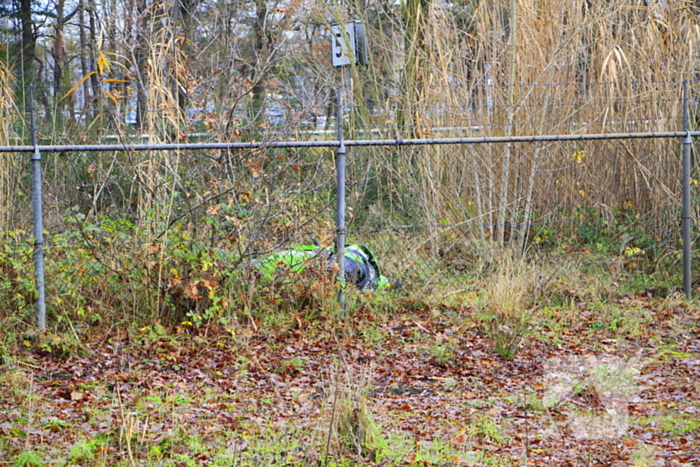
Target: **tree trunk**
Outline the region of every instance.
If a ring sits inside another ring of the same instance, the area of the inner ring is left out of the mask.
[[[88,59],[90,47],[87,40],[85,17],[85,0],[80,0],[78,7],[79,37],[80,43],[79,53],[81,72],[81,76],[87,76],[89,72]],[[82,85],[84,97],[84,109],[83,111],[85,114],[92,105],[93,98],[89,82],[85,80]],[[93,114],[90,119],[94,118]]]
[[[198,0],[180,0],[178,3],[178,14],[180,34],[183,38],[178,42],[180,50],[176,65],[177,67],[175,75],[177,84],[177,93],[178,105],[184,118],[186,118],[187,108],[189,104],[188,86],[188,82],[189,59],[191,55],[191,44],[192,14],[198,3]]]
[[[54,92],[55,98],[60,99],[60,95],[62,82],[62,77],[65,61],[64,20],[64,4],[65,0],[56,0],[56,14],[55,35],[53,55],[54,63]]]
[[[62,109],[67,103],[70,119],[74,113],[74,96],[72,92],[65,100],[61,99],[68,90],[69,80],[66,67],[66,53],[64,31],[65,24],[73,18],[80,8],[80,6],[66,16],[65,11],[65,0],[56,0],[56,22],[54,27],[55,33],[53,54],[54,66],[53,74],[54,82],[54,98],[59,126],[63,126],[59,123],[65,120]]]
[[[251,81],[253,82],[252,95],[252,104],[253,120],[257,123],[262,123],[264,120],[264,102],[266,95],[265,79],[267,72],[267,62],[269,58],[269,43],[266,31],[266,20],[268,12],[267,4],[267,0],[255,0],[256,14],[253,28],[254,42],[254,49],[256,64],[255,68],[251,72]]]
[[[135,51],[137,100],[136,127],[141,130],[148,130],[147,125],[148,97],[146,88],[148,83],[148,70],[147,70],[149,38],[147,33],[149,20],[151,16],[148,12],[147,0],[137,0],[136,7],[137,21],[134,25],[136,30],[136,42]]]
[[[34,31],[34,25],[31,8],[32,4],[32,0],[18,0],[19,4],[19,18],[21,25],[21,41],[19,53],[21,58],[18,63],[20,69],[18,74],[21,76],[21,86],[18,97],[21,106],[26,100],[28,96],[27,88],[34,83],[34,66],[36,47],[36,37]],[[25,109],[29,106],[24,105]]]
[[[507,117],[505,135],[507,137],[511,137],[513,132],[513,123],[515,111],[514,106],[514,89],[516,69],[517,35],[517,5],[516,0],[511,0],[510,7],[511,16],[510,33],[510,52],[509,73],[507,97]],[[508,202],[508,198],[511,167],[511,149],[512,143],[506,143],[501,171],[500,189],[497,224],[497,241],[498,245],[503,245],[505,241],[506,214]]]
[[[97,29],[96,25],[97,21],[96,14],[97,16],[97,8],[95,4],[95,0],[88,0],[90,43],[91,68],[94,72],[98,69],[97,64]],[[99,83],[99,77],[95,74],[93,74],[90,79],[93,91],[92,94],[95,99],[95,108],[98,103],[97,99],[100,94]],[[96,113],[101,109],[96,108]]]

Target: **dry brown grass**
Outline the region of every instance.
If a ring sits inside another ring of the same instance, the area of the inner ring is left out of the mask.
[[[179,82],[186,73],[186,61],[182,46],[182,40],[176,36],[176,30],[166,27],[153,27],[168,19],[157,16],[149,24],[150,50],[148,72],[142,85],[148,89],[144,121],[142,125],[143,132],[147,134],[149,143],[171,142],[180,138],[182,129],[186,127],[183,113],[180,108],[177,95]],[[143,153],[144,160],[135,167],[140,181],[139,206],[139,213],[142,218],[149,218],[153,212],[159,212],[162,216],[154,221],[168,221],[173,208],[174,198],[179,189],[180,179],[180,151],[156,151]]]
[[[532,307],[537,290],[538,273],[533,266],[511,251],[496,252],[495,259],[495,272],[484,281],[483,290],[487,302],[485,311],[482,315],[482,319],[486,332],[492,337],[494,350],[505,358],[511,358],[518,349],[522,341],[529,334],[533,312]]]
[[[367,403],[367,375],[363,374],[358,376],[349,370],[342,372],[336,370],[331,405],[331,416],[326,449],[328,455],[334,447],[339,454],[346,454],[355,455],[361,458],[381,458],[386,445]]]
[[[12,216],[15,203],[15,191],[13,187],[16,174],[17,164],[13,154],[9,153],[5,153],[0,156],[0,237],[11,229]],[[6,67],[4,62],[0,61],[0,145],[9,145],[10,141],[12,122],[18,117],[15,104],[13,91],[10,86],[12,82],[12,76],[10,72]]]
[[[372,66],[362,74],[363,83],[370,85],[416,84],[409,107],[403,94],[385,96],[381,107],[404,106],[411,114],[408,128],[394,128],[403,137],[479,136],[666,131],[680,130],[680,78],[694,79],[700,35],[696,10],[635,0],[619,2],[554,1],[517,1],[514,37],[509,27],[514,21],[509,0],[494,2],[474,2],[451,9],[436,1],[421,11],[421,21],[405,24],[401,18],[409,8],[374,18],[365,11],[350,11],[347,17],[362,18],[370,27]],[[402,151],[368,150],[362,154],[409,190],[426,224],[462,222],[476,217],[474,235],[522,246],[530,234],[526,223],[542,216],[558,217],[583,205],[607,216],[628,205],[653,218],[669,217],[668,205],[676,200],[680,187],[676,161],[678,142],[659,139],[606,142],[424,147]],[[325,60],[314,64],[322,77]],[[326,74],[328,84],[334,84],[335,76]],[[412,65],[405,71],[399,64]]]
[[[294,2],[268,18],[267,56],[255,56],[255,43],[220,18],[237,18],[243,11],[220,3],[198,18],[206,37],[184,43],[174,19],[160,13],[143,22],[145,43],[134,45],[136,33],[123,32],[121,49],[113,51],[130,71],[139,68],[134,49],[144,44],[145,66],[132,79],[148,92],[143,127],[151,142],[170,142],[189,130],[178,107],[178,85],[187,84],[191,108],[205,109],[204,121],[213,140],[257,139],[266,128],[246,129],[243,115],[251,103],[252,75],[264,73],[267,85],[302,81],[308,93],[320,92],[303,110],[317,114],[333,115],[332,92],[322,86],[336,87],[342,76],[350,77],[351,104],[370,103],[377,112],[349,112],[347,134],[361,137],[360,129],[383,127],[388,137],[430,137],[635,132],[679,130],[681,110],[679,79],[691,79],[691,95],[699,86],[694,80],[700,34],[697,9],[643,1],[593,2],[582,0],[527,0],[485,2],[408,1],[403,8],[368,2],[362,7]],[[502,144],[395,148],[351,148],[348,173],[358,190],[358,207],[376,206],[389,224],[406,221],[424,225],[463,224],[466,237],[496,240],[522,248],[531,234],[531,221],[559,219],[584,206],[606,216],[628,206],[657,220],[669,217],[680,188],[677,166],[678,141],[656,139],[607,142]],[[299,151],[297,160],[287,164],[288,152],[263,150],[253,154],[217,154],[219,167],[166,151],[125,157],[124,178],[138,181],[124,190],[143,219],[153,207],[169,215],[183,172],[198,184],[191,191],[207,192],[207,180],[228,179],[259,192],[265,173],[257,169],[301,170],[314,164],[309,151]],[[329,22],[361,18],[368,28],[371,62],[367,68],[343,72],[330,69],[328,37],[323,33]],[[292,98],[275,96],[289,91],[269,88],[269,98],[279,107],[297,105]],[[441,247],[441,227],[426,227],[435,252]],[[289,127],[294,127],[308,117],[296,107],[289,110]],[[106,12],[106,22],[115,24],[116,11]],[[292,41],[285,33],[293,24],[298,27]],[[295,128],[281,128],[279,134],[292,135]],[[275,182],[284,190],[289,180]],[[674,220],[658,220],[667,228]]]

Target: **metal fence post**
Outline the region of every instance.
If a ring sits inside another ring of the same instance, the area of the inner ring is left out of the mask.
[[[44,260],[43,218],[42,191],[41,155],[37,141],[35,123],[33,97],[33,88],[30,87],[29,103],[30,121],[30,131],[31,143],[34,148],[31,158],[32,164],[32,198],[33,220],[34,248],[35,278],[35,283],[37,291],[37,298],[36,307],[38,328],[40,332],[46,332],[45,299]]]
[[[337,96],[337,136],[339,144],[336,150],[337,203],[336,220],[337,235],[336,240],[336,251],[337,257],[339,286],[338,297],[341,313],[345,315],[345,286],[344,263],[345,235],[345,199],[346,149],[343,138],[342,101],[342,90],[343,84],[338,85]]]
[[[685,133],[682,146],[682,219],[683,257],[683,276],[685,296],[688,301],[692,298],[692,262],[691,253],[692,249],[691,238],[691,199],[690,192],[691,170],[691,153],[692,139],[689,128],[688,99],[688,95],[687,80],[683,80],[683,125]]]

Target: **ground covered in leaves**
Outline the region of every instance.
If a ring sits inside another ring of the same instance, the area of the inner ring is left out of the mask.
[[[417,466],[479,465],[592,466],[700,466],[700,339],[697,308],[679,299],[659,299],[643,295],[619,297],[608,308],[590,309],[583,304],[571,307],[543,307],[534,317],[534,330],[512,359],[504,359],[491,350],[490,338],[475,322],[472,309],[426,309],[378,315],[360,312],[338,324],[325,319],[273,331],[242,325],[234,329],[170,330],[147,328],[112,332],[68,353],[58,343],[41,346],[27,337],[5,354],[0,379],[0,464],[19,466],[59,465],[270,466],[342,465]]]

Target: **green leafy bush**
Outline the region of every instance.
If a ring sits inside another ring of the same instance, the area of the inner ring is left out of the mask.
[[[53,332],[79,333],[102,324],[108,327],[120,322],[139,327],[160,323],[195,329],[210,325],[228,325],[232,319],[251,320],[256,325],[273,315],[288,314],[291,323],[298,322],[298,312],[307,317],[332,308],[331,304],[335,299],[336,285],[312,268],[304,274],[281,274],[272,284],[261,277],[250,261],[244,262],[236,254],[228,253],[192,236],[186,225],[156,226],[166,234],[158,236],[152,233],[154,228],[139,227],[128,220],[99,217],[89,219],[78,210],[70,210],[65,220],[70,227],[63,232],[47,236],[45,251],[46,303],[48,323]],[[0,251],[0,304],[6,316],[19,316],[28,323],[34,321],[33,312],[36,298],[32,241],[25,231],[10,232],[11,242],[6,242]]]
[[[0,250],[0,316],[6,318],[11,314],[23,317],[27,316],[33,308],[36,290],[34,279],[33,246],[27,239],[27,235],[22,230],[8,231],[8,241],[3,244]]]

